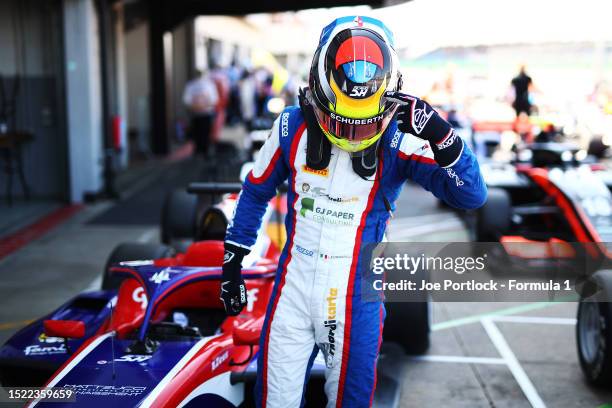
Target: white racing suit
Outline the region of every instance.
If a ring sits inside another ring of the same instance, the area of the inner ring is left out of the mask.
[[[268,202],[275,195],[277,186],[288,179],[287,216],[285,221],[288,240],[281,255],[275,284],[262,333],[258,358],[258,378],[256,388],[256,405],[263,407],[299,407],[303,402],[303,392],[313,361],[320,349],[323,353],[327,365],[325,388],[329,406],[346,407],[371,406],[376,380],[376,366],[385,314],[383,302],[361,302],[358,254],[363,244],[381,242],[392,209],[403,185],[410,178],[452,206],[467,209],[480,207],[486,198],[486,189],[475,157],[466,145],[457,161],[446,169],[437,165],[427,142],[412,135],[401,133],[393,120],[381,138],[379,161],[375,177],[363,179],[353,171],[350,154],[333,146],[330,164],[326,170],[313,170],[306,165],[306,128],[300,108],[289,107],[280,115],[253,168],[244,184],[234,218],[227,232],[226,241],[248,249],[253,244]]]

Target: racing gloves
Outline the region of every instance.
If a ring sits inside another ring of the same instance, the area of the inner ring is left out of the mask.
[[[384,93],[387,101],[399,104],[396,117],[399,130],[404,133],[409,133],[415,136],[428,141],[432,149],[435,159],[439,166],[444,167],[449,167],[456,163],[462,153],[463,147],[463,141],[457,134],[447,121],[446,121],[426,102],[416,97],[395,91],[391,91]]]
[[[247,249],[225,242],[225,248],[220,298],[224,305],[226,313],[231,316],[235,316],[239,314],[247,303],[247,294],[244,280],[241,275],[241,264],[243,259],[249,252]]]

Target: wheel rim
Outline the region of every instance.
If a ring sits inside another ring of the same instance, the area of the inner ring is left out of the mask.
[[[591,363],[595,360],[599,349],[601,330],[601,325],[598,302],[581,302],[580,313],[578,320],[578,331],[580,343],[580,351],[583,358],[586,362]]]

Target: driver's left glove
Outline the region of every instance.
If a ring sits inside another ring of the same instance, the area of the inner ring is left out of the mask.
[[[404,133],[409,133],[415,136],[428,141],[432,149],[436,162],[442,167],[448,167],[456,163],[463,150],[463,141],[457,134],[448,122],[443,119],[428,103],[416,97],[395,91],[389,91],[385,93],[386,100],[399,104],[396,116],[399,130]]]
[[[248,254],[248,250],[226,242],[225,248],[220,298],[224,305],[225,310],[228,315],[234,316],[239,314],[247,303],[247,299],[246,286],[241,274],[242,262],[243,258]]]

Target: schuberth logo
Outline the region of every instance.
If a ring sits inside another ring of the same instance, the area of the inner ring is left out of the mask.
[[[329,171],[327,168],[321,170],[313,169],[304,164],[302,167],[302,169],[304,172],[316,175],[323,177],[328,177]]]

